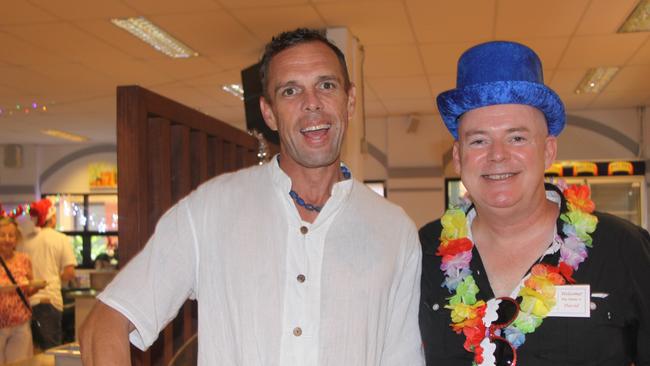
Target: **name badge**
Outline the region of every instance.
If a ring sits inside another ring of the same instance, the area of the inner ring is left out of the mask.
[[[547,316],[551,317],[590,317],[590,285],[563,285],[561,286],[555,286],[556,292],[556,304]]]

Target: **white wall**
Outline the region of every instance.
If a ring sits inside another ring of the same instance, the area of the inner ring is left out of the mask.
[[[88,181],[88,164],[93,163],[104,163],[116,165],[116,154],[112,152],[98,152],[82,156],[77,159],[70,160],[68,164],[61,165],[61,160],[71,156],[78,155],[84,151],[92,151],[94,145],[67,144],[69,145],[22,145],[23,159],[22,167],[16,168],[8,168],[0,163],[0,203],[26,203],[40,198],[40,193],[52,193],[56,192],[69,193],[85,193],[90,192]],[[39,187],[39,181],[52,166],[58,167]],[[12,190],[17,187],[29,192],[19,194]],[[4,161],[4,149],[0,149],[0,161]]]

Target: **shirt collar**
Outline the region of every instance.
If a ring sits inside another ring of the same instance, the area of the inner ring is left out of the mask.
[[[297,209],[294,204],[293,199],[288,195],[292,185],[291,179],[280,167],[278,161],[278,153],[267,163],[270,167],[273,185],[274,190],[285,204],[285,208],[293,218],[302,222]],[[330,198],[327,201],[322,210],[318,215],[317,219],[311,225],[315,226],[322,222],[330,218],[343,207],[348,200],[352,190],[354,178],[343,180],[338,182],[333,185]]]

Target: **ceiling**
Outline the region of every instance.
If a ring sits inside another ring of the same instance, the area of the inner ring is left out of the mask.
[[[461,52],[473,44],[493,39],[505,39],[523,42],[536,50],[542,59],[546,82],[561,95],[570,110],[632,107],[650,104],[650,32],[616,34],[617,30],[636,5],[638,0],[403,0],[396,1],[257,0],[0,0],[0,127],[0,143],[25,143],[52,144],[64,141],[42,134],[40,130],[54,128],[89,137],[91,142],[115,142],[115,88],[119,85],[137,84],[174,99],[241,128],[245,126],[243,104],[239,99],[221,91],[220,85],[240,82],[240,69],[257,62],[264,44],[276,33],[301,26],[324,28],[345,26],[359,38],[365,49],[365,109],[367,117],[437,113],[433,100],[439,92],[455,87],[456,61]],[[198,52],[200,57],[188,59],[171,59],[111,24],[109,18],[144,16]],[[575,95],[573,91],[587,70],[597,66],[621,66],[621,70],[601,94]],[[36,111],[30,107],[35,101],[40,106]],[[46,113],[39,108],[46,104]]]

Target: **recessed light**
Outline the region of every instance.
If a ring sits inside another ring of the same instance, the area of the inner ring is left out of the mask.
[[[136,17],[134,18],[116,19],[118,18],[111,19],[111,23],[125,30],[153,47],[160,52],[173,58],[187,58],[200,55],[186,45],[176,39],[144,17]]]
[[[88,138],[86,137],[74,134],[59,130],[53,129],[48,129],[46,130],[42,130],[41,132],[47,135],[67,140],[77,142],[83,142],[88,140]]]
[[[621,27],[619,28],[618,33],[637,32],[650,31],[650,0],[641,0],[638,4],[632,13],[628,17]]]
[[[229,85],[224,85],[222,86],[222,90],[228,93],[241,99],[242,101],[244,98],[244,91],[241,85],[239,84],[227,84]]]
[[[595,68],[589,69],[577,87],[575,91],[576,94],[591,93],[600,93],[616,74],[619,70],[619,67],[599,67]]]

